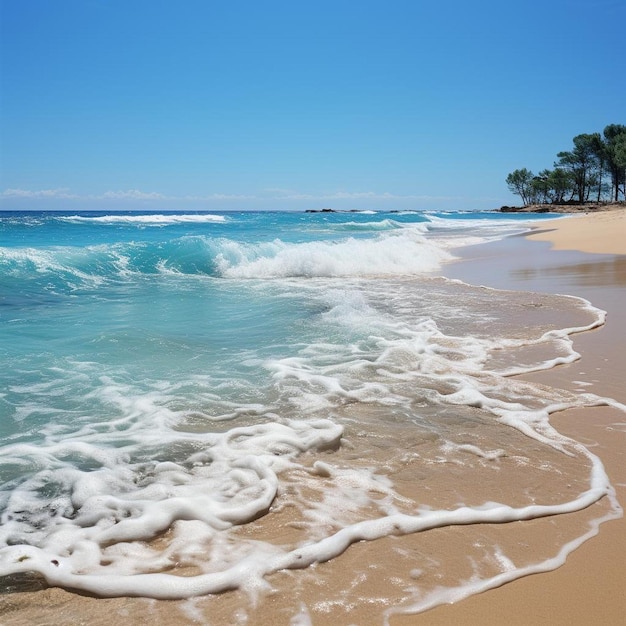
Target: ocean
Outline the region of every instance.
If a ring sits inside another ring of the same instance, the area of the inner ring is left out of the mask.
[[[398,612],[419,612],[561,564],[569,553],[621,511],[601,462],[586,446],[561,435],[550,426],[549,414],[572,407],[623,406],[611,399],[529,383],[522,376],[577,360],[571,335],[602,325],[605,314],[588,301],[572,296],[497,290],[445,278],[459,248],[524,233],[550,215],[485,212],[29,212],[0,212],[0,586],[11,592],[32,581],[102,597],[132,596],[186,601],[189,615],[199,611],[198,599],[238,593],[237,602],[257,606],[278,590],[289,590],[284,603],[292,624],[312,623],[313,615],[343,615],[367,601],[378,624]],[[525,534],[550,519],[541,545],[532,544]]]

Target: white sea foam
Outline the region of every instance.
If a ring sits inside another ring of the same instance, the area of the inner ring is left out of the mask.
[[[530,565],[515,567],[508,559],[502,573],[486,578],[477,577],[472,579],[463,581],[453,587],[439,587],[425,594],[419,594],[415,601],[404,607],[393,607],[385,612],[384,624],[388,626],[390,617],[399,614],[418,614],[440,605],[454,603],[470,596],[485,592],[529,575],[552,571],[562,566],[570,554],[584,543],[598,534],[601,524],[622,517],[623,511],[615,495],[615,491],[606,478],[606,494],[611,503],[611,509],[607,514],[597,517],[590,522],[588,530],[574,539],[565,543],[558,551],[556,555]],[[604,470],[600,461],[597,457],[590,455],[594,463],[594,474],[604,474]],[[584,454],[590,454],[585,449]]]
[[[20,569],[38,569],[37,564],[54,567],[62,575],[83,572],[107,578],[111,574],[135,577],[137,549],[142,551],[145,565],[150,570],[172,558],[155,551],[130,546],[123,548],[128,542],[139,541],[175,526],[184,527],[187,549],[193,553],[194,533],[201,543],[235,524],[244,523],[267,511],[276,495],[277,473],[289,467],[296,454],[337,446],[342,427],[325,420],[307,422],[271,423],[249,428],[236,428],[222,434],[170,434],[170,440],[162,440],[167,431],[160,428],[153,437],[144,430],[135,442],[106,449],[89,441],[83,434],[76,440],[66,439],[43,446],[20,444],[5,446],[1,455],[5,464],[31,462],[40,469],[16,489],[4,495],[5,505],[0,533],[0,543],[8,547],[0,549],[0,575],[9,574],[16,563]],[[130,460],[146,454],[141,451],[168,447],[178,449],[175,460]],[[41,489],[57,491],[58,495],[47,503],[40,501]],[[109,436],[110,444],[117,438],[129,442],[135,438],[127,431]],[[234,552],[249,551],[252,546],[233,547]],[[76,459],[81,459],[90,469],[80,470]],[[214,567],[209,556],[207,568]]]
[[[292,244],[277,240],[269,243],[252,245],[225,241],[215,258],[220,272],[224,276],[232,278],[315,277],[418,274],[433,271],[452,258],[451,254],[438,245],[428,241],[417,229],[402,229],[401,231],[383,235],[374,239],[360,239],[350,238],[334,242],[319,242]]]
[[[5,575],[22,571],[38,571],[52,584],[70,587],[106,596],[139,595],[167,599],[214,593],[251,584],[251,580],[283,569],[298,569],[337,557],[353,543],[374,540],[392,535],[412,534],[446,526],[520,521],[578,511],[589,506],[604,496],[615,497],[600,461],[579,445],[572,444],[593,462],[589,488],[574,499],[555,505],[531,505],[517,508],[498,503],[440,511],[422,511],[412,515],[397,513],[349,525],[330,535],[291,550],[285,550],[268,544],[247,547],[228,545],[229,557],[219,571],[207,571],[191,578],[159,573],[138,573],[135,561],[140,555],[144,570],[162,569],[175,558],[182,558],[176,551],[184,545],[191,554],[208,540],[215,540],[218,555],[224,557],[215,538],[215,531],[226,531],[233,522],[238,524],[270,506],[276,487],[275,473],[257,457],[243,456],[239,463],[234,463],[232,485],[228,481],[217,490],[196,484],[191,488],[184,484],[194,472],[179,466],[152,469],[162,477],[170,475],[169,488],[163,490],[160,499],[147,501],[144,494],[148,487],[122,492],[123,496],[97,495],[99,488],[85,502],[70,533],[67,520],[49,532],[39,547],[24,545],[9,546],[0,550],[0,573]],[[542,571],[555,565],[551,562],[513,570],[508,566],[504,574],[489,580],[460,587],[411,607],[412,612],[423,610],[453,593],[455,598],[511,580],[533,571]],[[174,552],[158,552],[139,546],[128,546],[126,542],[145,538],[174,525]],[[4,541],[19,541],[19,523],[9,518],[3,531]],[[564,547],[556,560],[561,563],[567,552],[596,532],[595,528]],[[237,495],[252,489],[256,497],[251,505],[249,494],[241,501]],[[201,468],[206,467],[202,451],[195,455]],[[21,511],[29,505],[25,500],[16,496]],[[614,509],[607,519],[621,513],[615,501]],[[219,501],[221,497],[229,502],[227,508]],[[195,550],[190,548],[195,540],[200,542]],[[116,485],[108,480],[107,491]]]
[[[444,237],[456,237],[459,233],[472,232],[465,237],[469,243],[477,243],[504,238],[504,236],[528,232],[532,227],[537,225],[537,219],[531,216],[526,219],[512,219],[500,218],[496,220],[487,218],[481,219],[474,218],[470,219],[448,218],[426,212],[425,216],[429,221],[429,230],[436,230]]]

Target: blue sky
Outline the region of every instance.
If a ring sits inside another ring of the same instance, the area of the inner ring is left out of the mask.
[[[0,0],[1,43],[0,126],[0,209],[188,210],[302,209],[330,207],[338,209],[489,209],[516,202],[503,181],[512,169],[552,167],[557,151],[570,149],[574,134],[601,131],[608,123],[626,123],[626,83],[624,79],[625,0],[528,0],[524,2],[448,0],[433,2],[394,0],[374,1],[124,0]]]

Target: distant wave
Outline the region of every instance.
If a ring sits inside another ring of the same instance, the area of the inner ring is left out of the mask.
[[[358,231],[379,231],[399,229],[404,227],[404,225],[391,219],[384,219],[380,221],[362,222],[349,221],[351,222],[340,223],[334,226],[337,230]]]
[[[162,226],[164,225],[184,223],[223,223],[227,221],[226,217],[222,215],[212,214],[153,214],[149,215],[115,215],[93,216],[78,216],[80,215],[59,217],[60,221],[80,223],[125,224],[132,224]]]

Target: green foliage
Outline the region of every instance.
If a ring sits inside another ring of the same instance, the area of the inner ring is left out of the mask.
[[[614,148],[613,157],[615,162],[617,166],[622,168],[626,168],[626,132],[620,136],[615,143]]]
[[[539,173],[533,181],[533,185],[535,192],[534,202],[559,204],[571,200],[572,192],[574,185],[573,177],[570,172],[562,168],[557,167],[553,170],[546,169]]]
[[[605,127],[603,133],[607,159],[607,166],[611,176],[613,195],[614,200],[618,201],[620,190],[620,186],[622,186],[624,197],[626,200],[626,126],[622,125],[612,124]]]
[[[510,191],[515,194],[521,196],[522,200],[525,204],[529,204],[532,196],[532,187],[534,175],[530,170],[525,168],[516,170],[508,175],[506,181]]]
[[[511,192],[520,196],[525,204],[538,203],[560,203],[572,201],[586,202],[592,199],[599,201],[604,198],[619,200],[621,194],[626,200],[626,126],[613,124],[606,127],[602,133],[579,134],[573,138],[573,148],[569,151],[558,152],[554,170],[545,169],[535,176],[526,168],[516,170],[507,176],[506,182]],[[606,182],[610,177],[610,185]]]
[[[574,150],[567,152],[559,152],[556,156],[560,159],[554,166],[561,167],[570,172],[574,184],[579,203],[588,201],[591,188],[590,181],[593,170],[597,167],[598,159],[597,149],[600,141],[600,136],[598,132],[594,134],[581,134],[573,138]]]

